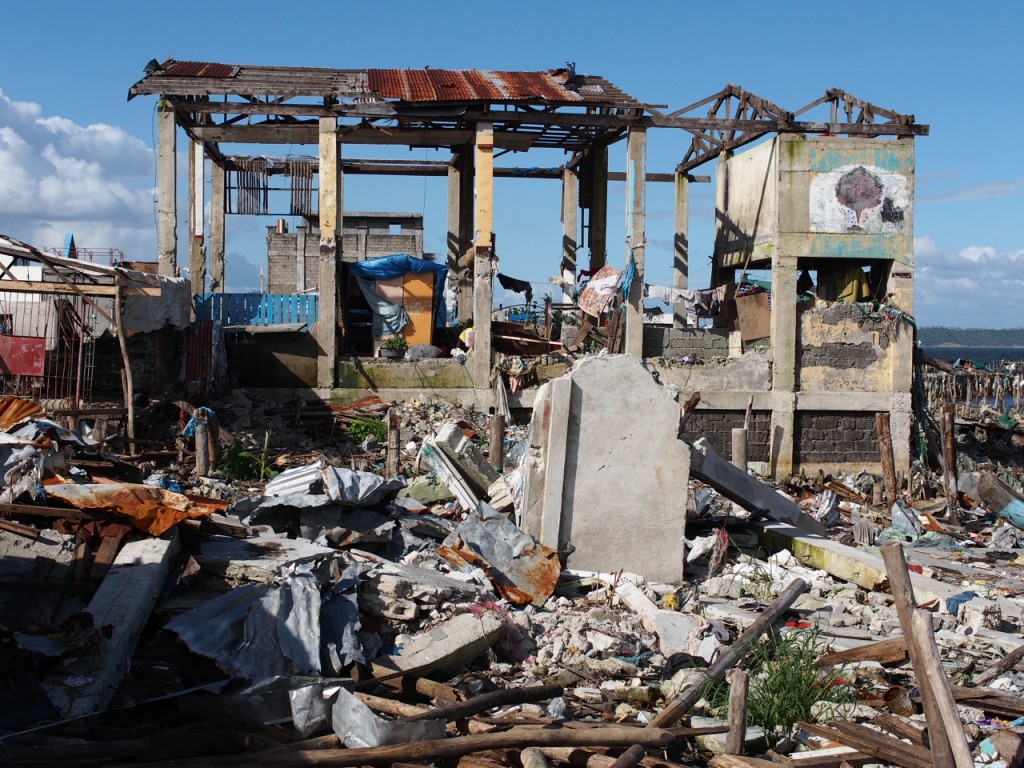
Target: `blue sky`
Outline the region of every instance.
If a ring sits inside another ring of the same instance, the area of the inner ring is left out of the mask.
[[[6,36],[0,50],[0,231],[42,247],[59,246],[70,230],[81,245],[122,248],[130,259],[155,259],[154,98],[125,99],[150,58],[339,68],[410,67],[545,70],[573,60],[579,71],[601,75],[641,100],[679,108],[714,93],[730,81],[789,109],[798,109],[833,86],[931,125],[931,135],[917,140],[915,247],[917,266],[916,316],[920,325],[1024,327],[1020,298],[1024,293],[1024,145],[1014,133],[1024,121],[1022,92],[1024,10],[1015,4],[982,0],[971,3],[830,4],[737,2],[716,6],[683,2],[487,3],[425,2],[283,4],[259,1],[193,4],[42,2],[5,7]],[[551,289],[541,284],[557,269],[561,234],[558,182],[499,178],[496,189],[496,228],[503,272],[536,282],[539,296]],[[446,188],[443,179],[347,178],[346,209],[422,211],[426,218],[426,250],[444,253]],[[264,227],[273,221],[229,216],[227,277],[229,290],[253,287],[265,258]],[[670,185],[649,185],[647,282],[670,284],[672,204]],[[714,191],[711,183],[691,193],[691,287],[706,287],[713,231]],[[650,132],[649,171],[670,172],[689,146],[688,133],[660,130]],[[625,262],[623,184],[610,190],[609,261]],[[543,166],[564,162],[560,153],[533,152],[513,158],[509,164]],[[412,159],[447,159],[442,152],[404,149],[397,156]],[[611,152],[611,169],[624,170],[624,141]],[[386,156],[384,151],[361,147],[362,156]],[[696,172],[714,175],[714,162]],[[315,155],[315,146],[292,150]]]

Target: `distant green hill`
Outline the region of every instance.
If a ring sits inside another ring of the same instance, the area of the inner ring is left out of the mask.
[[[918,338],[923,346],[943,346],[941,345],[972,347],[1024,347],[1024,328],[1002,329],[969,329],[945,327],[918,328]]]

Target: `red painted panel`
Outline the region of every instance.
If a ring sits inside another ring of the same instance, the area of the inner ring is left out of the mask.
[[[4,335],[0,335],[0,374],[9,375],[42,376],[44,372],[45,360],[45,338]]]

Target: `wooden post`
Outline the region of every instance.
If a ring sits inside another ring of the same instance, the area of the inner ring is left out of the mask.
[[[640,745],[633,745],[615,760],[608,768],[633,768],[639,764],[646,756],[646,751],[644,747]]]
[[[386,477],[390,479],[398,477],[400,466],[400,452],[401,448],[400,443],[400,415],[396,408],[388,411],[387,420],[388,424],[386,466]]]
[[[319,388],[330,388],[334,386],[337,351],[337,314],[338,300],[337,281],[338,239],[337,232],[343,208],[342,179],[336,117],[322,117],[319,121],[319,202],[320,238],[318,268],[319,282],[319,294],[318,319],[313,329],[319,348],[317,382]]]
[[[746,734],[746,723],[748,704],[749,674],[745,670],[735,669],[730,674],[730,692],[728,712],[729,731],[726,738],[725,754],[736,755],[742,755]]]
[[[898,497],[898,490],[894,462],[892,442],[891,437],[889,413],[879,411],[876,415],[876,426],[879,438],[881,459],[886,495],[886,501],[890,508],[896,501]]]
[[[208,422],[205,408],[197,408],[193,414],[195,425],[194,439],[195,447],[195,467],[197,476],[202,477],[208,475],[210,469],[209,436]]]
[[[689,198],[689,178],[686,173],[676,172],[675,177],[675,222],[673,270],[673,287],[679,289],[688,289],[688,220]],[[682,303],[673,304],[674,327],[678,329],[686,327],[686,305]]]
[[[645,220],[646,210],[646,130],[642,128],[630,128],[628,132],[627,147],[626,191],[627,195],[627,225],[626,230],[628,250],[626,260],[626,270],[633,261],[636,270],[628,291],[626,307],[625,352],[639,358],[643,358],[643,297],[645,266],[646,238]]]
[[[202,142],[190,138],[189,145],[189,202],[190,206],[189,217],[189,277],[193,296],[204,294],[206,273],[206,257],[204,235],[205,198],[204,177],[204,158]]]
[[[492,467],[499,473],[503,471],[503,460],[504,454],[503,447],[505,428],[505,414],[495,412],[491,418],[489,444],[489,460]]]
[[[472,359],[472,376],[475,389],[479,390],[490,389],[491,359],[492,355],[491,318],[493,298],[494,244],[493,221],[493,124],[480,122],[477,126],[475,159],[476,218],[475,225],[476,233],[473,262],[474,276],[474,318],[475,338]]]
[[[209,462],[211,467],[215,469],[220,459],[219,421],[216,413],[210,411],[208,418],[208,444]]]
[[[747,430],[742,427],[732,429],[732,463],[741,470],[746,471],[748,467],[747,454]]]
[[[123,370],[122,378],[123,386],[123,394],[127,411],[126,417],[127,421],[126,429],[128,440],[129,456],[136,456],[135,429],[135,416],[133,382],[131,367],[122,325],[123,299],[121,285],[116,285],[115,290],[114,313],[115,325],[113,330],[117,337],[122,360]]]
[[[176,152],[176,119],[173,105],[164,99],[157,104],[157,190],[158,246],[159,274],[173,277],[177,275],[177,175]]]
[[[563,226],[562,249],[562,259],[559,277],[569,270],[575,277],[577,266],[577,258],[579,219],[579,179],[576,169],[567,167],[563,170],[562,181],[562,208],[561,215]],[[563,285],[562,292],[562,302],[571,300]]]
[[[737,639],[705,672],[705,679],[686,688],[672,701],[648,724],[645,728],[665,728],[670,727],[681,719],[700,698],[706,680],[721,680],[726,672],[742,659],[751,644],[772,627],[775,623],[809,587],[809,583],[798,577],[789,583],[773,604],[752,623]]]
[[[919,649],[922,657],[921,662],[931,683],[932,693],[936,706],[940,712],[942,729],[949,742],[955,763],[957,768],[973,768],[974,764],[971,752],[948,678],[941,664],[941,658],[935,640],[931,614],[924,610],[918,609],[913,611],[912,622],[915,638],[915,648]],[[935,729],[930,723],[929,734],[933,733]]]
[[[955,768],[955,762],[949,739],[942,724],[942,716],[933,694],[933,683],[924,664],[922,653],[916,646],[916,634],[913,627],[913,614],[917,605],[905,559],[902,545],[897,542],[890,542],[880,548],[903,634],[906,639],[916,680],[920,689],[931,742],[931,754],[935,768]]]
[[[211,293],[223,293],[225,288],[225,229],[226,207],[226,170],[214,162],[211,169],[211,197],[209,258],[210,264],[210,287]]]
[[[955,429],[955,423],[952,405],[943,405],[941,412],[941,419],[945,476],[945,485],[948,508],[948,521],[955,525],[960,525],[960,519],[958,501],[958,482],[956,464]]]

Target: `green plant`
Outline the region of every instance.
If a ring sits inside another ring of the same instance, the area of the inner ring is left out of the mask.
[[[402,351],[406,350],[408,347],[408,342],[403,336],[397,335],[393,335],[385,338],[380,341],[378,346],[382,349],[390,349]]]
[[[810,721],[817,717],[829,720],[852,707],[855,702],[851,685],[847,680],[845,668],[815,667],[813,662],[824,650],[825,645],[820,639],[820,630],[814,628],[781,634],[771,633],[752,646],[749,652],[747,667],[750,675],[747,723],[763,729],[771,744],[786,736],[797,721]],[[709,681],[704,693],[712,711],[723,713],[728,711],[729,685],[724,681]]]
[[[382,419],[370,418],[362,418],[354,420],[350,425],[347,432],[349,440],[357,444],[361,444],[368,436],[372,435],[378,443],[384,443],[387,438],[387,425]]]
[[[270,468],[267,461],[271,431],[266,430],[262,452],[258,455],[238,441],[233,442],[223,453],[216,468],[232,479],[241,480],[254,480],[263,481],[275,477],[279,472]]]

